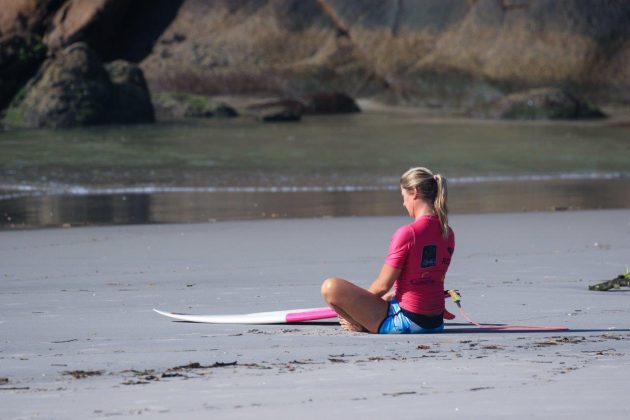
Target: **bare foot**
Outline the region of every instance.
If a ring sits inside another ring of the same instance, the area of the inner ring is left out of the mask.
[[[358,332],[365,332],[367,331],[364,327],[359,324],[358,324],[351,322],[340,316],[339,317],[339,322],[341,326],[341,328],[347,331]]]

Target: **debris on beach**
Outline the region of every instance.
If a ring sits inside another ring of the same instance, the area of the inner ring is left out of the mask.
[[[585,341],[587,339],[584,337],[563,337],[555,336],[548,339],[544,341],[534,343],[534,347],[545,347],[558,345],[565,344],[575,344],[580,343]]]
[[[99,376],[103,374],[103,370],[90,371],[80,370],[77,370],[73,371],[67,371],[63,372],[64,375],[68,375],[73,377],[76,379],[81,379],[93,376]]]
[[[615,278],[611,280],[598,283],[593,285],[589,285],[589,290],[596,291],[607,291],[611,289],[618,289],[622,287],[630,287],[630,270],[627,266],[625,273],[619,275]]]
[[[185,370],[196,369],[208,369],[226,367],[233,366],[237,366],[237,360],[233,362],[215,362],[214,364],[205,366],[197,362],[193,362],[188,364],[189,365],[177,366],[169,369],[169,371]]]
[[[418,393],[415,391],[402,391],[400,392],[382,393],[383,396],[390,396],[394,397],[406,395],[414,395]]]

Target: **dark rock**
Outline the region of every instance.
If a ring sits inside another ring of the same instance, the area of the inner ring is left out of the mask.
[[[86,32],[90,27],[94,25],[106,15],[111,15],[115,18],[120,18],[125,6],[124,1],[118,0],[93,0],[89,1],[65,1],[59,9],[52,17],[51,27],[47,32],[45,39],[47,45],[53,50],[61,49],[78,42],[87,42]],[[104,36],[110,36],[114,28],[110,27],[104,31]]]
[[[334,93],[317,93],[305,96],[303,100],[305,114],[328,114],[351,113],[361,112],[361,110],[356,102],[349,96],[343,93]]]
[[[548,119],[583,119],[606,118],[604,113],[578,96],[569,92],[553,88],[542,88],[508,95],[485,106],[470,111],[470,115],[484,117],[506,119],[535,120]]]
[[[260,120],[264,122],[296,122],[300,121],[302,117],[302,113],[295,109],[279,107],[281,108],[270,108],[263,111],[259,114]]]
[[[5,121],[8,125],[13,126],[60,128],[109,123],[133,123],[153,121],[153,112],[145,82],[141,71],[137,66],[119,62],[110,65],[111,77],[96,54],[85,43],[76,43],[62,50],[52,58],[46,60],[36,75],[30,80],[21,93],[16,96],[6,114]]]
[[[217,117],[226,118],[238,116],[238,112],[233,108],[226,104],[222,103],[217,103],[207,96],[183,93],[172,93],[164,92],[153,95],[153,102],[159,119],[198,118],[204,118]]]
[[[46,36],[46,42],[53,49],[63,48],[75,42],[86,42],[105,62],[120,59],[138,62],[150,53],[155,42],[175,16],[183,0],[88,0],[78,1],[61,1],[62,5],[52,17],[50,26]],[[181,35],[173,37],[180,40]]]
[[[146,123],[155,121],[155,116],[153,107],[147,86],[142,71],[137,65],[121,60],[117,60],[105,66],[113,85],[113,104],[109,118],[113,122],[126,124],[131,123]]]
[[[223,118],[231,118],[236,117],[239,115],[237,111],[232,107],[226,104],[222,103],[221,102],[214,110],[214,114],[216,117]]]
[[[247,107],[247,111],[263,122],[295,122],[300,121],[304,112],[304,105],[301,101],[292,99],[280,99],[282,100],[271,101],[253,105]]]
[[[54,128],[107,123],[108,119],[108,110],[111,105],[113,87],[108,75],[100,60],[86,44],[78,43],[63,50],[53,58],[44,63],[35,77],[29,81],[22,96],[14,100],[6,116],[6,122],[11,125]]]
[[[352,113],[361,112],[357,103],[349,96],[343,93],[335,92],[319,92],[304,96],[298,99],[288,98],[265,102],[249,106],[246,109],[264,121],[270,115],[278,114],[277,118],[281,119],[286,118],[290,121],[294,121],[297,116],[312,114],[329,114]]]
[[[46,47],[38,38],[31,36],[10,35],[0,39],[0,110],[3,110],[10,102],[14,96],[20,89],[36,72],[42,62],[44,61],[46,53]]]

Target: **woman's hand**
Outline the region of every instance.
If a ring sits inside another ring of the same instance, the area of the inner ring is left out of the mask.
[[[368,290],[372,293],[378,296],[382,297],[390,292],[397,278],[400,276],[401,270],[385,265],[384,264],[379,275],[369,288]]]
[[[382,299],[389,302],[390,301],[393,299],[396,293],[396,289],[392,289],[384,295],[383,294]]]

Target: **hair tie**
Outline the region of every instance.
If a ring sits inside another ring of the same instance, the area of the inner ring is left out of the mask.
[[[437,179],[438,181],[437,175],[433,175],[433,179],[437,182]]]

